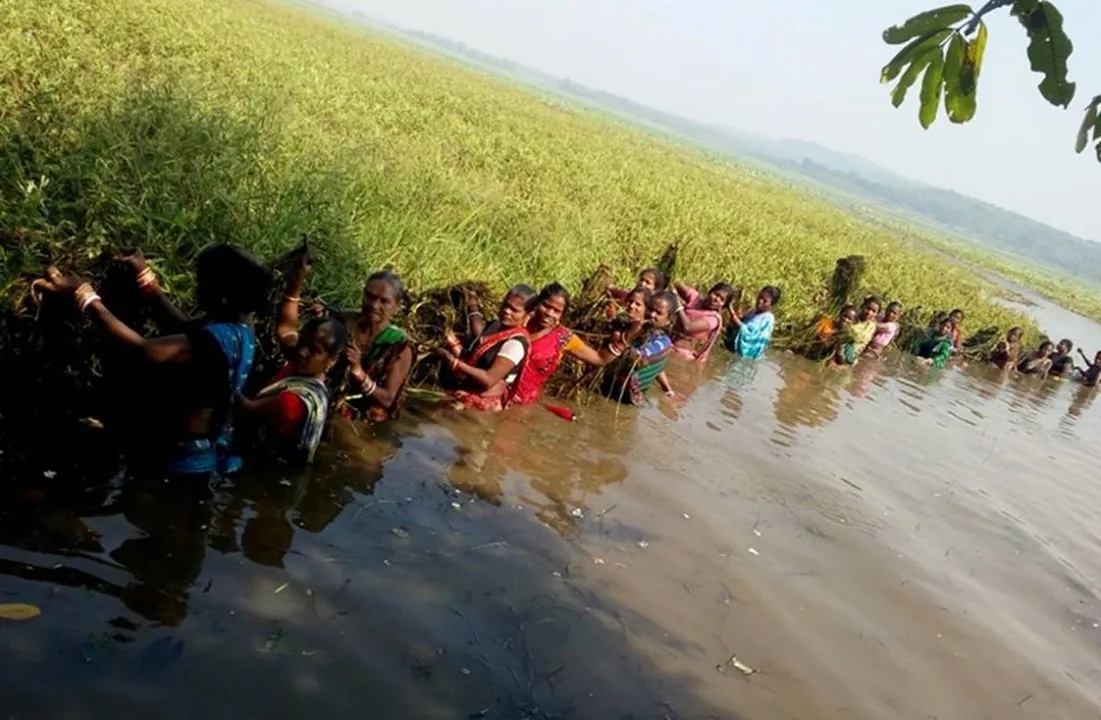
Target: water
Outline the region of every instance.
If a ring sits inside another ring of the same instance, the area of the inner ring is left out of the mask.
[[[539,408],[499,417],[475,417],[413,409],[396,427],[376,434],[343,426],[311,472],[295,474],[275,466],[212,487],[106,477],[7,483],[0,512],[0,602],[32,602],[44,611],[37,620],[0,623],[1,716],[87,719],[144,714],[151,717],[603,718],[1097,718],[1101,713],[1101,495],[1097,479],[1101,414],[1092,394],[1073,385],[1006,380],[982,367],[933,372],[902,357],[840,373],[786,355],[758,365],[715,358],[707,369],[674,368],[674,381],[692,395],[681,408],[663,404],[640,411],[597,403],[572,425]],[[746,676],[730,662],[734,658],[759,672]]]

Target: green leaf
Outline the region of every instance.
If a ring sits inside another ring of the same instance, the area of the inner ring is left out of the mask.
[[[933,52],[924,76],[921,91],[921,105],[919,113],[919,118],[923,128],[927,129],[933,124],[939,111],[943,85],[943,70],[945,61],[944,56],[939,48]]]
[[[1095,141],[1101,143],[1101,134],[1099,134],[1098,129],[1101,124],[1101,119],[1099,119],[1099,105],[1101,105],[1101,95],[1095,97],[1087,107],[1083,121],[1078,132],[1076,144],[1075,148],[1077,153],[1082,153],[1089,143],[1089,138],[1091,131]],[[1098,151],[1101,154],[1101,144],[1099,144]]]
[[[916,59],[910,65],[900,79],[892,93],[891,98],[892,103],[895,108],[900,107],[903,103],[910,87],[913,85],[932,59],[934,54],[939,55],[939,48],[932,48]]]
[[[948,44],[947,57],[943,71],[944,79],[944,105],[950,121],[957,124],[965,123],[973,118],[976,108],[974,66],[968,62],[972,54],[971,44],[962,35],[957,33]]]
[[[952,30],[945,29],[933,32],[927,35],[917,38],[897,53],[888,64],[884,66],[881,72],[881,83],[888,83],[896,79],[907,64],[911,64],[933,46],[938,46],[952,34]]]
[[[1063,18],[1059,10],[1048,0],[1014,0],[1012,13],[1027,31],[1030,41],[1027,52],[1032,70],[1044,76],[1038,87],[1041,93],[1051,104],[1066,107],[1073,99],[1077,85],[1067,80],[1067,61],[1073,50],[1073,44],[1063,30]]]
[[[973,11],[969,5],[963,4],[956,4],[924,12],[910,18],[901,25],[890,27],[883,32],[883,38],[886,43],[893,45],[897,45],[942,29],[948,28],[972,15]]]

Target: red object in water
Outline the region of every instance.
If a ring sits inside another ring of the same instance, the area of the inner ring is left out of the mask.
[[[568,408],[561,406],[547,404],[545,407],[551,413],[567,421],[574,421],[576,418],[575,414]]]

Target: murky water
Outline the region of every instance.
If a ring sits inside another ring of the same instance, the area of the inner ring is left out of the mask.
[[[704,372],[677,367],[674,380],[693,391],[687,404],[634,410],[597,402],[572,425],[539,408],[495,418],[414,411],[386,433],[362,437],[345,425],[313,471],[294,475],[276,466],[213,487],[113,478],[58,478],[5,489],[0,515],[0,602],[33,602],[44,614],[24,623],[0,621],[0,710],[5,718],[197,717],[544,718],[1096,718],[1101,716],[1101,446],[1101,408],[1078,386],[1007,381],[983,368],[932,372],[901,358],[837,373],[792,356],[754,365],[718,356]]]

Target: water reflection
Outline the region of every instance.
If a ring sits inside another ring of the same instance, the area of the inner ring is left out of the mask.
[[[544,583],[602,565],[677,577],[676,596],[642,596],[638,603],[663,603],[699,617],[713,610],[715,598],[695,595],[711,577],[736,578],[752,562],[746,548],[754,547],[789,584],[776,596],[782,603],[797,578],[838,608],[852,602],[827,558],[847,526],[902,554],[929,574],[926,591],[978,597],[975,607],[999,608],[1007,627],[1017,627],[1018,609],[1001,595],[1001,577],[1027,576],[1031,614],[1053,623],[1067,570],[1054,581],[1044,558],[1057,555],[1084,587],[1101,574],[1091,554],[1101,532],[1089,509],[1101,503],[1098,491],[1083,482],[1099,461],[1090,439],[1101,432],[1101,421],[1088,411],[1097,393],[1079,386],[1014,379],[983,366],[934,371],[899,357],[842,371],[780,354],[768,362],[748,363],[719,358],[706,367],[673,369],[691,401],[679,408],[627,408],[599,401],[579,408],[579,422],[567,423],[539,406],[492,417],[413,408],[398,425],[375,431],[340,423],[314,468],[299,472],[277,463],[257,465],[243,476],[209,485],[119,475],[49,485],[6,483],[0,512],[1,574],[51,588],[85,588],[110,604],[100,616],[71,621],[79,627],[119,620],[121,608],[159,627],[179,628],[212,612],[210,604],[238,594],[256,604],[258,622],[268,622],[292,588],[326,588],[327,600],[305,600],[303,625],[339,614],[324,608],[355,582],[390,605],[378,624],[406,615],[404,605],[432,597],[435,607],[469,612],[466,598],[496,592],[501,616],[515,625],[509,599],[519,581]],[[575,559],[534,560],[510,547],[514,536],[580,544],[598,521],[599,554],[579,568]],[[923,622],[900,590],[892,569],[877,562],[875,574],[848,579],[869,585],[904,622]],[[442,574],[430,591],[410,581],[399,593],[392,584],[429,570]],[[693,544],[708,513],[722,532],[706,547]],[[500,577],[484,570],[476,587],[461,578],[487,562],[516,574]],[[687,539],[662,555],[641,545],[657,537],[681,538]],[[412,631],[430,638],[442,619],[433,615],[412,623]],[[417,649],[417,667],[438,663],[435,647]],[[719,547],[725,555],[719,568],[704,563]],[[961,547],[969,547],[962,569],[950,566]],[[242,586],[242,578],[264,578],[263,590]],[[606,540],[604,517],[616,525],[617,539]],[[359,562],[387,576],[375,577],[351,566]],[[259,647],[284,628],[264,628]],[[732,519],[740,513],[751,515],[744,528]],[[757,529],[752,515],[763,511],[767,520]],[[672,520],[653,519],[672,506]],[[649,553],[627,557],[622,546]]]

